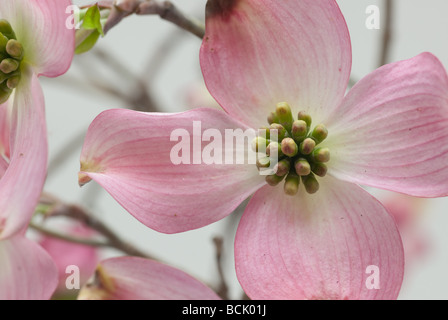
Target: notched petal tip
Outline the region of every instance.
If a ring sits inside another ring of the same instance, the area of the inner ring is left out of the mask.
[[[224,17],[229,15],[231,11],[232,11],[240,0],[209,0],[207,1],[206,10],[206,14],[207,18],[212,17],[218,15],[220,15]]]
[[[100,263],[97,268],[93,277],[81,290],[78,296],[78,300],[107,300],[111,296],[115,289],[115,286],[112,278],[108,275]]]
[[[100,166],[97,162],[93,161],[81,161],[80,170],[78,174],[78,183],[80,187],[81,187],[90,182],[93,179],[86,173],[90,172],[94,173],[95,172],[101,172],[102,170]]]
[[[80,172],[78,174],[78,183],[80,187],[82,187],[86,184],[90,182],[92,180],[86,173]]]

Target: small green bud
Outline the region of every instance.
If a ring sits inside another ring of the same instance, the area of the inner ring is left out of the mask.
[[[12,40],[9,40],[6,46],[6,52],[13,58],[18,60],[22,60],[24,55],[24,52],[23,47],[21,43],[14,39],[10,39]]]
[[[330,150],[327,148],[316,148],[312,153],[313,160],[314,160],[317,162],[328,162],[330,159]]]
[[[275,130],[277,130],[277,135],[278,141],[282,141],[284,138],[288,136],[288,134],[285,128],[280,124],[276,123],[272,123],[270,126],[270,131]]]
[[[268,157],[261,157],[257,159],[257,163],[256,164],[258,168],[268,168],[270,165],[270,158]]]
[[[266,139],[261,137],[257,137],[253,139],[251,145],[253,151],[256,152],[265,152],[266,148],[269,143],[270,142]]]
[[[326,139],[328,135],[328,131],[326,127],[322,124],[318,124],[314,129],[311,134],[311,136],[316,143],[317,144],[321,143],[322,141]]]
[[[271,141],[267,147],[266,149],[266,153],[267,155],[273,157],[276,153],[278,157],[281,157],[283,154],[281,149],[281,145],[277,142],[273,141]]]
[[[303,141],[306,138],[308,131],[307,125],[305,121],[301,120],[295,120],[292,125],[291,133],[292,137],[295,141],[299,143]]]
[[[20,76],[18,75],[16,76],[14,76],[8,79],[6,83],[8,88],[12,90],[13,89],[15,89],[18,85],[20,81]]]
[[[12,72],[17,70],[19,68],[20,64],[17,60],[10,58],[6,58],[8,59],[3,59],[0,64],[0,71],[1,71],[6,74],[8,74]]]
[[[316,174],[316,175],[320,177],[324,177],[327,173],[328,169],[326,165],[323,163],[315,163],[312,168],[312,172]]]
[[[284,187],[284,191],[287,195],[291,195],[292,196],[296,195],[299,189],[300,180],[299,176],[296,175],[292,173],[289,173],[285,180]]]
[[[300,111],[298,114],[298,120],[302,120],[306,122],[308,129],[311,127],[312,119],[310,115],[306,112],[304,111]]]
[[[316,193],[319,189],[319,184],[314,175],[312,173],[307,176],[303,176],[302,179],[303,182],[307,193],[312,194]]]
[[[306,138],[299,146],[299,150],[302,154],[307,155],[312,153],[314,149],[316,144],[314,140],[310,138]]]
[[[12,28],[12,27],[8,21],[4,19],[0,19],[0,33],[1,33],[6,37],[9,39],[16,39],[16,36]]]
[[[8,42],[8,38],[6,37],[0,32],[0,55],[1,53],[6,54],[6,47]]]
[[[279,122],[286,130],[290,132],[291,130],[292,124],[294,120],[293,117],[289,104],[285,102],[281,102],[277,104],[276,109],[276,113],[278,117],[279,121]]]
[[[283,159],[277,163],[274,170],[275,170],[275,174],[279,176],[283,176],[287,174],[290,170],[291,165],[289,159]]]
[[[269,124],[278,123],[279,121],[277,114],[275,112],[271,112],[268,117],[267,120]]]
[[[296,170],[297,175],[302,176],[306,176],[310,174],[311,172],[311,167],[309,163],[306,159],[302,158],[300,158],[296,160],[294,164],[295,172]]]
[[[265,181],[271,186],[275,186],[277,185],[283,180],[284,176],[278,176],[274,174],[275,175],[270,175],[266,176]]]
[[[297,145],[293,139],[291,138],[284,138],[281,143],[281,150],[283,154],[289,157],[293,157],[297,154],[299,150]]]

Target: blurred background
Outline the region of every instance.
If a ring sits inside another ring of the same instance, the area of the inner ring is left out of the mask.
[[[131,216],[94,182],[80,188],[77,181],[82,140],[89,124],[100,112],[106,109],[145,106],[166,112],[175,112],[197,107],[211,106],[215,103],[207,97],[199,65],[198,54],[201,42],[197,37],[154,15],[138,16],[132,15],[110,30],[106,37],[100,39],[92,51],[75,57],[72,67],[65,75],[57,79],[41,79],[46,99],[50,154],[49,171],[45,191],[67,203],[79,204],[117,233],[140,249],[216,288],[220,286],[220,267],[228,288],[228,296],[232,299],[242,298],[242,291],[234,274],[233,243],[240,212],[236,212],[227,218],[202,229],[174,235],[161,234],[147,228]],[[432,52],[448,67],[448,2],[443,0],[338,0],[351,34],[353,57],[352,78],[358,80],[378,67],[384,57],[389,62],[410,58],[424,51]],[[389,193],[372,190],[397,217],[405,244],[407,265],[400,299],[448,299],[448,199],[408,199]],[[203,21],[206,0],[171,0],[181,11]],[[365,9],[374,4],[380,9],[381,17],[380,29],[368,29],[365,22],[369,15]],[[391,2],[389,53],[384,56],[381,49],[385,39],[387,1]],[[101,258],[122,255],[118,250],[101,250]],[[223,238],[222,247],[217,248],[215,237]],[[75,1],[76,5],[92,4],[92,1]]]

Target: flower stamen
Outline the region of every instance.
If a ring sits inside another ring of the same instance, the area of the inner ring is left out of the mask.
[[[16,39],[16,35],[9,22],[3,19],[0,19],[0,104],[6,102],[9,98],[12,92],[19,84],[21,77],[21,65],[24,55],[23,45]]]
[[[284,192],[288,195],[295,195],[298,191],[301,180],[307,193],[312,194],[319,190],[319,183],[315,176],[324,177],[327,173],[328,168],[326,164],[330,159],[330,148],[318,146],[328,137],[328,130],[324,124],[318,124],[311,129],[312,117],[304,111],[299,112],[296,121],[293,117],[290,106],[285,101],[277,104],[275,112],[271,112],[268,117],[269,128],[260,130],[260,132],[265,132],[265,136],[260,135],[253,142],[254,150],[260,151],[259,145],[266,146],[266,155],[261,156],[256,163],[259,169],[268,167],[274,163],[274,174],[266,176],[266,181],[269,185],[274,186],[278,185],[284,178]],[[270,138],[274,130],[277,131],[277,142]]]

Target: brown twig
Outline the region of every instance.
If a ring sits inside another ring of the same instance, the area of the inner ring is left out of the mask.
[[[383,27],[384,25],[383,32],[382,43],[380,51],[379,66],[382,66],[388,63],[390,54],[390,47],[392,36],[392,18],[394,14],[394,3],[393,5],[394,0],[384,0],[385,9],[383,10],[384,22]]]
[[[115,2],[111,8],[111,12],[108,19],[105,24],[104,31],[106,33],[125,18],[132,14],[143,15],[157,15],[161,18],[172,23],[202,39],[205,33],[205,27],[200,21],[181,12],[174,4],[169,1],[165,1],[161,2],[153,0],[121,0]]]
[[[223,239],[220,237],[215,237],[214,236],[213,241],[215,245],[216,253],[216,260],[219,277],[219,283],[218,287],[216,291],[219,296],[224,300],[228,300],[229,299],[228,294],[228,288],[227,284],[225,280],[222,264],[223,244]]]
[[[81,207],[77,205],[65,204],[55,197],[44,193],[40,203],[51,207],[45,215],[46,218],[63,216],[80,222],[96,231],[106,239],[106,241],[99,241],[91,239],[76,237],[60,233],[54,230],[51,230],[39,224],[31,223],[30,226],[34,229],[50,236],[59,238],[67,241],[99,247],[109,247],[114,248],[132,256],[145,257],[143,258],[153,259],[155,258],[141,251],[132,245],[126,242],[122,239],[110,228],[108,226]]]

